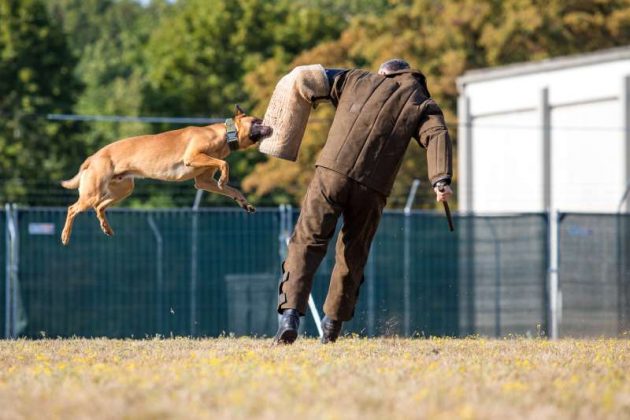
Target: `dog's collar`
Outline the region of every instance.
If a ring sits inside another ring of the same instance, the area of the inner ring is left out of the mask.
[[[230,118],[225,120],[226,136],[226,141],[231,151],[235,151],[235,150],[239,149],[238,134],[235,123],[233,119]]]

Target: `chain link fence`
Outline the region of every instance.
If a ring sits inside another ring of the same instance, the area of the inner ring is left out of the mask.
[[[615,336],[630,332],[630,258],[630,214],[560,214],[559,249],[559,279],[561,298],[561,317],[559,321],[559,334],[567,336]]]
[[[548,248],[547,239],[548,220],[545,214],[523,214],[519,215],[468,216],[460,234],[460,283],[463,290],[460,297],[460,325],[464,326],[465,334],[477,334],[500,337],[511,334],[533,336],[549,333],[547,287]]]
[[[277,326],[276,303],[280,264],[285,253],[287,240],[299,211],[283,206],[259,209],[253,216],[235,208],[156,210],[114,209],[107,213],[115,234],[111,239],[103,235],[93,212],[77,216],[70,244],[62,247],[59,238],[66,214],[63,208],[5,208],[0,219],[0,266],[6,268],[4,286],[0,292],[0,316],[6,337],[88,337],[217,336],[223,334],[273,336]],[[548,218],[546,214],[498,215],[455,215],[456,232],[449,233],[443,214],[417,211],[386,211],[372,246],[354,319],[345,326],[345,331],[368,336],[387,335],[425,336],[510,335],[546,335],[549,322],[548,259]],[[559,227],[561,309],[560,334],[564,336],[617,336],[628,329],[628,286],[630,279],[626,256],[629,246],[627,233],[630,219],[611,215],[563,215]],[[330,249],[314,281],[313,298],[321,312],[335,255]],[[302,324],[305,334],[317,335],[314,319],[308,313]]]

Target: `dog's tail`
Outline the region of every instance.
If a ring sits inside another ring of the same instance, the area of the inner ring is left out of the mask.
[[[79,172],[72,178],[67,180],[61,181],[61,184],[64,188],[69,189],[76,189],[79,187],[80,183],[80,179],[82,174],[84,170],[88,168],[89,166],[90,159],[88,157],[81,166]]]

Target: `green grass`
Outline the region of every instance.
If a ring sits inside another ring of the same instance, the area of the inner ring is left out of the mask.
[[[293,346],[272,347],[270,340],[229,338],[194,340],[184,338],[159,340],[36,340],[0,341],[0,418],[134,418],[307,418],[354,419],[377,418],[539,418],[630,419],[630,340],[547,340],[538,339],[489,340],[485,339],[372,339],[346,338],[333,345],[324,346],[314,339],[301,339]]]

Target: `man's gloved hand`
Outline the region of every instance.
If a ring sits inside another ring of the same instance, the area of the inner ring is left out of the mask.
[[[453,192],[449,185],[440,185],[440,183],[438,183],[434,188],[434,190],[436,194],[436,201],[441,202],[449,201],[447,200],[452,196]]]

